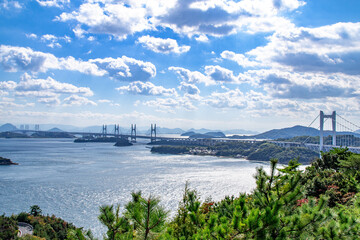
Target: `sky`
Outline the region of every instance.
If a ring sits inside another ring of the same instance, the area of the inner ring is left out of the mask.
[[[24,1],[0,0],[0,123],[27,124],[68,124],[78,126],[110,124],[149,126],[152,122],[162,127],[179,128],[242,129],[261,131],[298,125],[308,126],[322,109],[327,115],[334,111],[354,123],[360,125],[360,0],[307,0],[110,0],[28,0]]]

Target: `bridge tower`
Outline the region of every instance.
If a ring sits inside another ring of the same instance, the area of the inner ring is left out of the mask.
[[[40,125],[39,124],[35,124],[34,130],[36,131],[40,131]]]
[[[102,133],[103,137],[106,137],[107,135],[107,125],[103,125],[102,129]]]
[[[131,142],[136,142],[136,124],[131,124]]]
[[[324,144],[323,139],[324,123],[324,119],[329,118],[333,119],[332,120],[332,145],[335,146],[336,146],[336,111],[332,111],[334,112],[330,115],[326,115],[322,112],[324,111],[320,111],[320,151],[323,151],[323,146]]]
[[[151,142],[157,141],[156,140],[156,124],[152,125],[154,124],[151,124]]]
[[[120,130],[119,125],[116,125],[115,123],[114,132],[114,133],[116,136],[118,138],[120,134]]]

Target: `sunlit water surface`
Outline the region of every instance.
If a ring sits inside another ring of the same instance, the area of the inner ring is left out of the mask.
[[[210,197],[214,200],[219,200],[228,195],[237,195],[241,192],[250,192],[255,186],[254,176],[257,167],[262,166],[266,169],[270,168],[268,163],[248,161],[243,159],[223,158],[206,156],[152,154],[147,146],[143,142],[130,147],[114,147],[112,143],[73,143],[73,139],[0,139],[0,155],[20,164],[16,166],[0,166],[0,214],[4,213],[8,215],[25,211],[29,211],[29,207],[36,204],[40,206],[44,214],[55,215],[86,229],[91,229],[96,236],[102,236],[104,230],[97,218],[100,206],[104,204],[119,204],[123,207],[131,197],[131,192],[141,190],[146,197],[150,194],[160,197],[162,205],[174,215],[183,192],[186,181],[199,192],[202,199]]]

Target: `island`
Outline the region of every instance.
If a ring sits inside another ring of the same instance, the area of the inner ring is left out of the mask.
[[[15,163],[11,161],[11,160],[6,158],[0,157],[0,165],[18,165],[18,163]]]
[[[132,146],[133,144],[126,138],[107,137],[100,137],[96,138],[92,137],[89,137],[85,138],[78,138],[73,141],[76,143],[115,143],[114,147],[115,146]]]
[[[120,140],[119,138],[114,146],[120,147],[125,146],[132,146],[133,144],[127,139],[120,138]]]
[[[299,162],[303,164],[309,164],[315,159],[319,157],[319,153],[303,147],[291,147],[287,148],[278,146],[272,143],[263,141],[261,142],[239,142],[223,142],[210,146],[187,145],[177,146],[165,145],[155,146],[151,148],[151,153],[172,154],[179,154],[202,155],[225,157],[242,158],[250,160],[265,161],[269,161],[272,159],[278,159],[280,163],[286,164],[290,159],[298,159]]]

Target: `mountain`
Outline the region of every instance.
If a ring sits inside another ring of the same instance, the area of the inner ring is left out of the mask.
[[[319,130],[318,130],[314,128],[306,127],[297,125],[297,126],[287,128],[279,129],[274,129],[254,136],[258,139],[271,139],[286,138],[290,138],[298,136],[319,136]]]
[[[217,132],[221,130],[214,130],[202,128],[200,129],[196,129],[192,128],[187,131],[188,132],[194,132],[202,134],[204,134],[208,132]]]
[[[191,136],[197,134],[193,131],[188,131],[190,132],[186,132],[182,134],[180,135],[182,136]]]
[[[50,132],[64,132],[64,131],[56,127],[51,129],[47,130]]]
[[[187,131],[188,132],[194,132],[198,133],[205,134],[208,132],[222,132],[229,135],[236,134],[248,135],[250,134],[255,135],[253,134],[258,134],[259,132],[247,130],[241,129],[223,130],[225,131],[219,130],[214,130],[202,128],[200,129],[196,129],[192,128]]]
[[[191,132],[187,132],[187,133],[190,139],[191,138],[223,138],[227,136],[224,133],[220,132],[207,132],[203,134],[199,133]],[[181,136],[186,136],[184,135],[183,135]]]
[[[12,131],[19,130],[16,128],[17,127],[9,123],[7,123],[1,126],[0,127],[0,132],[3,132]]]
[[[299,136],[319,136],[319,130],[318,130],[314,128],[306,127],[297,125],[297,126],[279,129],[275,129],[258,134],[250,136],[241,136],[235,135],[229,138],[240,139],[272,139],[285,138],[283,139],[291,138]],[[324,134],[325,136],[330,134],[329,132],[325,132]]]

